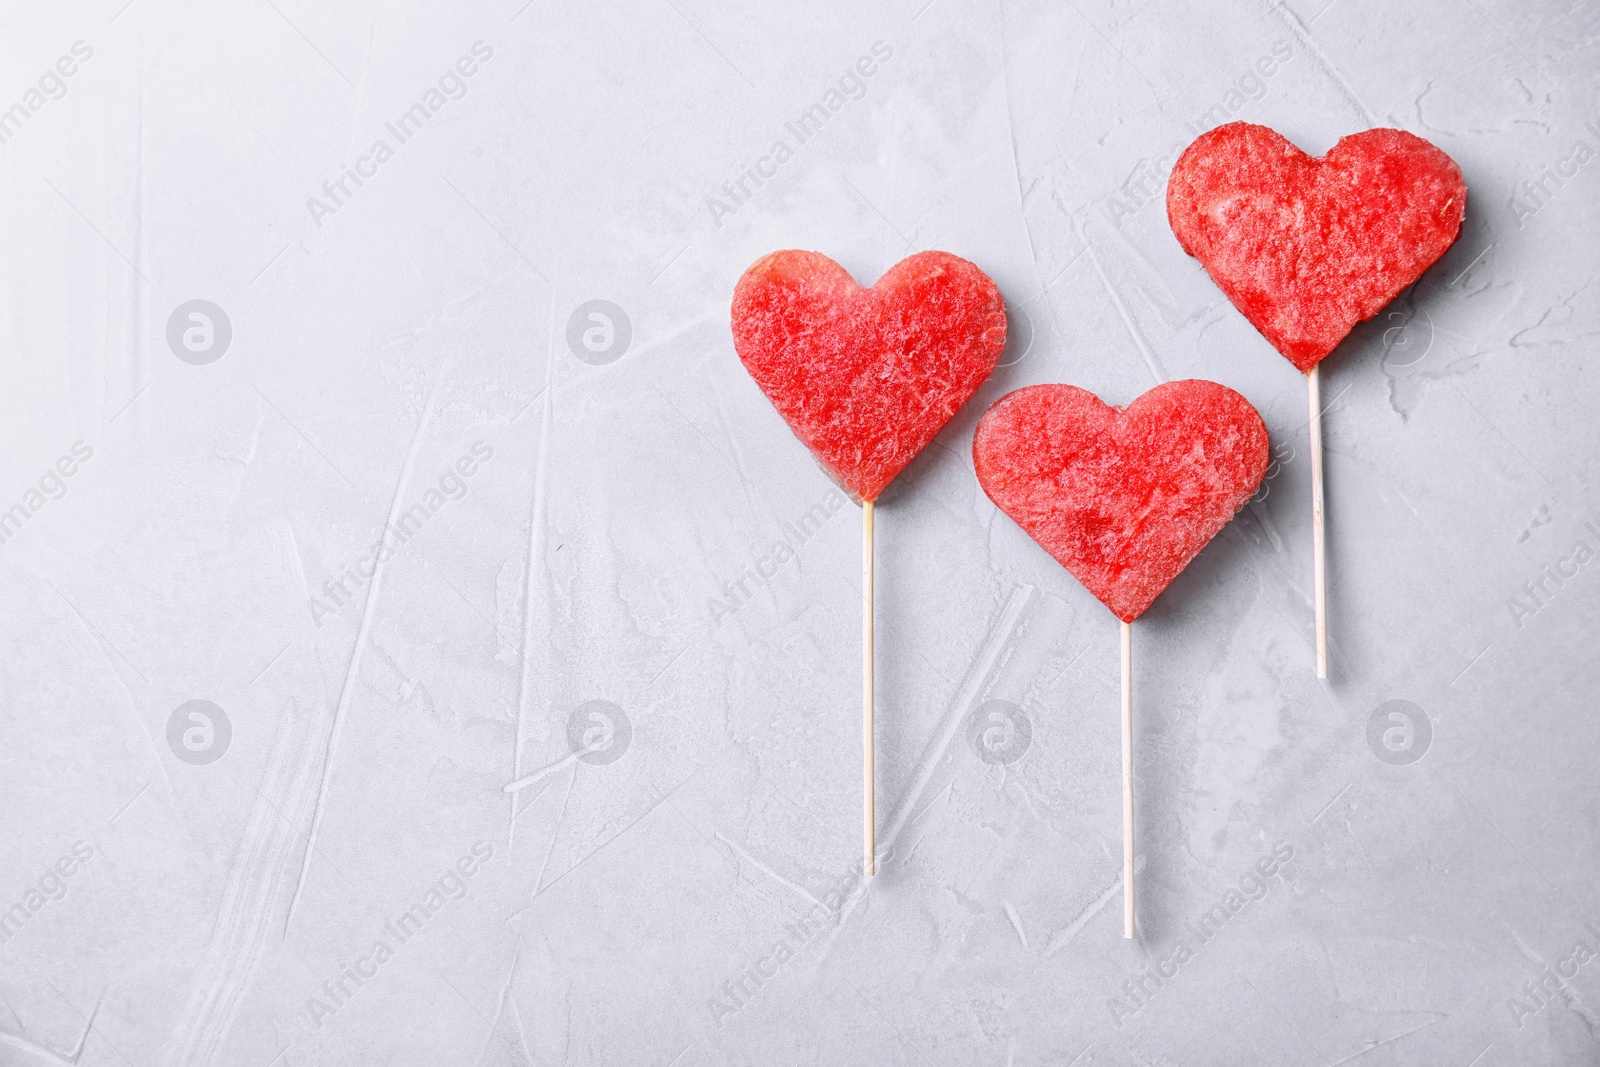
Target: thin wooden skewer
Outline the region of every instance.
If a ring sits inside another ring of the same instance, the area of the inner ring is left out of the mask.
[[[867,877],[875,876],[875,775],[874,740],[874,501],[866,500],[863,506],[863,759],[864,785],[864,870]]]
[[[1320,387],[1319,377],[1320,365],[1314,365],[1307,376],[1308,390],[1310,452],[1312,471],[1315,621],[1316,639],[1316,676],[1320,679],[1327,678],[1327,632],[1324,512]]]
[[[1132,757],[1132,680],[1131,623],[1120,622],[1121,668],[1122,794],[1124,831],[1123,838],[1124,880],[1124,937],[1130,939],[1135,937],[1134,889],[1134,853]]]

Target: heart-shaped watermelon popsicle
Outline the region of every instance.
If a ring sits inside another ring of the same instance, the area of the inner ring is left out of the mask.
[[[1460,169],[1448,155],[1421,137],[1395,129],[1373,129],[1342,138],[1325,157],[1313,159],[1271,128],[1235,121],[1202,134],[1180,156],[1168,181],[1167,206],[1171,229],[1186,252],[1195,257],[1238,310],[1297,368],[1308,373],[1342,341],[1356,324],[1375,316],[1437,261],[1457,239],[1465,213],[1466,188]]]
[[[1323,158],[1310,157],[1270,128],[1234,121],[1202,134],[1180,155],[1168,183],[1167,204],[1170,226],[1183,248],[1199,261],[1228,298],[1277,350],[1308,376],[1317,677],[1327,677],[1327,623],[1321,442],[1320,363],[1359,322],[1372,318],[1435,263],[1458,238],[1465,210],[1466,188],[1460,169],[1447,154],[1420,137],[1396,129],[1373,129],[1342,138]]]
[[[1187,380],[1158,385],[1124,408],[1109,407],[1091,392],[1069,385],[1036,385],[1007,394],[985,412],[974,435],[973,453],[977,477],[987,496],[1126,624],[1136,620],[1256,491],[1269,463],[1268,433],[1259,414],[1241,394],[1211,381]]]
[[[1005,304],[995,284],[972,263],[945,252],[922,252],[898,262],[871,288],[860,287],[844,268],[823,254],[804,251],[779,251],[759,259],[738,281],[733,301],[732,326],[736,351],[747,370],[799,439],[811,450],[827,472],[859,502],[874,501],[976,391],[997,365],[1006,340]]]
[[[1120,619],[1123,820],[1124,824],[1124,937],[1135,937],[1132,746],[1132,623],[1256,492],[1269,463],[1268,433],[1258,413],[1240,394],[1210,381],[1188,380],[1157,386],[1124,408],[1109,407],[1091,392],[1068,385],[1039,385],[1012,392],[995,403],[979,421],[972,446],[977,478],[988,496]]]
[[[791,250],[772,253],[754,263],[737,282],[732,307],[732,329],[736,351],[746,369],[795,434],[810,449],[825,471],[863,505],[863,669],[864,871],[875,874],[874,697],[873,664],[873,554],[874,502],[890,483],[938,433],[995,369],[1005,344],[1006,326],[1004,303],[995,284],[972,263],[946,252],[923,252],[900,261],[869,288],[860,287],[843,267],[821,253]]]

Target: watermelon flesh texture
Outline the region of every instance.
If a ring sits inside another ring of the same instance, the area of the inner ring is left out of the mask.
[[[1187,379],[1155,387],[1123,409],[1109,406],[1087,390],[1068,385],[1039,385],[1012,392],[987,409],[975,432],[973,452],[978,479],[989,498],[1125,623],[1136,619],[1254,494],[1269,464],[1268,434],[1258,413],[1243,396],[1214,382]]]
[[[870,288],[861,288],[841,266],[821,253],[790,250],[768,254],[749,268],[737,283],[731,311],[735,347],[744,366],[796,435],[855,501],[875,500],[975,392],[996,366],[1005,343],[1006,323],[1003,301],[995,284],[972,263],[945,252],[929,251],[901,260]]]
[[[1267,127],[1235,121],[1202,134],[1181,155],[1168,182],[1168,222],[1184,250],[1199,260],[1224,294],[1281,354],[1306,373],[1333,350],[1357,323],[1372,318],[1437,261],[1458,237],[1465,211],[1466,187],[1460,170],[1447,154],[1420,137],[1395,129],[1374,129],[1342,138],[1324,158],[1313,158]]]

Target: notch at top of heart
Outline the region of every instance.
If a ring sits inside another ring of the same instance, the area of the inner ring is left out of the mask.
[[[1450,248],[1459,235],[1465,211],[1466,186],[1457,163],[1430,142],[1405,131],[1379,128],[1345,136],[1323,158],[1309,156],[1271,128],[1235,121],[1203,133],[1180,155],[1167,185],[1167,211],[1172,231],[1186,252],[1195,257],[1238,310],[1297,368],[1308,373],[1362,321],[1372,318],[1417,279]]]
[[[812,451],[827,472],[858,501],[875,499],[982,386],[999,361],[1006,338],[1006,309],[996,284],[971,262],[946,252],[926,251],[901,259],[870,287],[860,287],[844,268],[822,253],[786,249],[764,256],[744,272],[735,289],[731,317],[735,348],[744,366],[801,442]]]

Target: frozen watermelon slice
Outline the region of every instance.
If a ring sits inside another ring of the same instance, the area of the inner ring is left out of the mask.
[[[1005,343],[1006,321],[1003,301],[995,284],[971,262],[941,251],[922,252],[898,262],[870,288],[861,288],[840,265],[820,253],[789,250],[768,254],[749,268],[737,283],[732,304],[732,328],[736,351],[749,373],[799,438],[830,474],[858,500],[875,500],[975,392],[996,366]]]
[[[1167,185],[1168,222],[1184,250],[1199,260],[1220,289],[1278,351],[1306,372],[1332,351],[1358,322],[1371,318],[1423,274],[1457,240],[1464,214],[1467,191],[1461,172],[1448,155],[1421,137],[1395,129],[1373,129],[1342,138],[1324,158],[1312,158],[1270,128],[1235,121],[1202,134],[1180,155]]]
[[[1269,464],[1268,434],[1262,419],[1245,397],[1212,381],[1184,380],[1157,386],[1123,409],[1109,406],[1087,390],[1068,385],[1037,385],[1007,394],[985,412],[975,432],[973,451],[978,480],[991,500],[1124,622],[1135,620],[1256,492]]]

